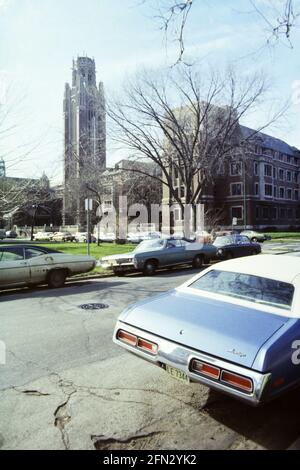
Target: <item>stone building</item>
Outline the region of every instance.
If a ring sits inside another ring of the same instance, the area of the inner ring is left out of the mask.
[[[95,61],[88,57],[78,57],[73,63],[72,84],[65,84],[64,105],[64,186],[63,219],[63,225],[76,225],[81,228],[85,222],[84,206],[85,192],[85,182],[88,182],[90,172],[100,172],[106,168],[106,120],[104,91],[102,81],[97,87]]]
[[[112,207],[116,210],[117,217],[119,212],[119,200],[120,196],[126,196],[128,209],[135,204],[141,204],[146,207],[148,215],[148,222],[151,223],[151,204],[155,204],[160,205],[162,198],[162,187],[161,182],[149,175],[161,177],[161,169],[151,162],[139,161],[124,159],[115,164],[114,168],[106,169],[103,174],[101,185],[101,194],[103,214],[108,213]],[[135,218],[128,216],[128,222],[132,222]],[[142,175],[134,170],[139,170],[146,173]]]
[[[300,226],[299,186],[300,158],[300,151],[281,140],[261,132],[254,135],[254,130],[244,126],[240,126],[241,131],[244,139],[250,138],[245,154],[241,156],[240,160],[228,162],[224,165],[223,172],[216,183],[214,198],[215,204],[220,207],[225,206],[225,217],[224,224],[230,226],[235,216],[239,227],[262,229],[267,227],[281,229]]]
[[[300,207],[299,203],[300,181],[300,151],[281,140],[261,132],[239,125],[240,139],[248,142],[232,155],[225,156],[220,163],[219,169],[215,176],[213,183],[206,186],[198,203],[204,204],[206,212],[210,214],[219,214],[218,218],[206,217],[206,228],[212,228],[212,226],[232,227],[232,220],[237,219],[237,229],[248,228],[262,229],[269,228],[279,229],[300,228]],[[179,173],[173,170],[173,180],[176,192],[180,195],[181,200],[185,203],[185,188],[181,183]],[[175,206],[174,215],[174,227],[181,227],[181,210]],[[169,204],[170,196],[168,188],[164,185],[163,194],[163,204]]]

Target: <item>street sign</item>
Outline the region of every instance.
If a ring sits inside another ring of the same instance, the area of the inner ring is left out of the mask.
[[[237,224],[237,217],[233,217],[232,220],[232,226],[236,226]]]
[[[85,198],[85,210],[87,211],[91,211],[93,208],[93,199],[91,199],[87,198],[86,200]]]

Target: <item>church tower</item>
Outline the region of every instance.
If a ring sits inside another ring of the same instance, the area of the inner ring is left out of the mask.
[[[97,87],[95,61],[88,57],[79,57],[73,61],[72,78],[72,85],[66,84],[64,98],[64,190],[63,225],[77,225],[82,228],[85,224],[84,201],[85,196],[82,189],[88,181],[90,172],[100,172],[106,168],[106,119],[104,90],[102,82]]]

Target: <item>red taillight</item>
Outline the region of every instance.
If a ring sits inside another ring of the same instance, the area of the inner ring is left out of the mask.
[[[252,380],[246,377],[235,374],[227,371],[223,371],[222,373],[221,380],[229,385],[233,386],[249,393],[253,392],[253,385]]]
[[[152,354],[156,354],[157,353],[158,345],[149,341],[145,340],[141,338],[138,338],[138,341],[137,346],[141,349],[146,351]]]
[[[210,378],[219,379],[220,373],[220,369],[216,367],[211,365],[197,360],[192,360],[191,370],[194,372],[210,377]]]
[[[133,346],[136,346],[137,342],[137,336],[134,335],[123,330],[119,330],[117,334],[117,338],[121,341]]]

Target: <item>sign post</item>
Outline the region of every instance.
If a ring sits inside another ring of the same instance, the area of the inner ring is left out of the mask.
[[[237,225],[237,217],[233,217],[232,220],[232,230],[233,232],[233,227]]]
[[[93,208],[93,200],[88,198],[86,199],[85,200],[85,208],[87,215],[87,247],[88,255],[90,255],[90,212]]]

